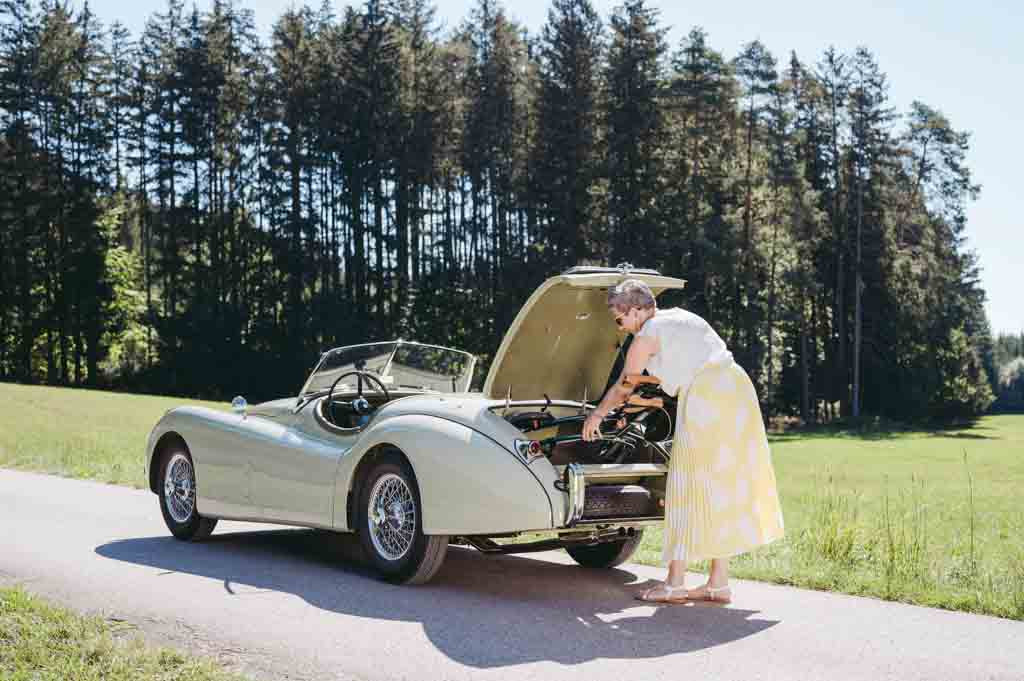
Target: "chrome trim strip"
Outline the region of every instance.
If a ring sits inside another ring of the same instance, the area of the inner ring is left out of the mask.
[[[591,464],[587,465],[571,464],[578,467],[580,474],[585,476],[588,480],[627,477],[651,477],[667,475],[668,466],[664,464]]]
[[[261,516],[230,514],[211,514],[204,512],[202,516],[222,520],[267,524],[282,525],[293,527],[297,527],[328,530],[340,534],[354,534],[355,530],[340,530],[332,525],[302,521],[284,520],[268,516]],[[258,531],[273,532],[272,527],[265,530],[255,530]]]
[[[644,526],[660,524],[665,521],[664,517],[651,516],[646,517],[585,519],[577,522],[576,527],[627,526]]]
[[[583,514],[585,502],[585,483],[583,466],[576,463],[571,463],[566,466],[565,472],[569,506],[566,522],[566,527],[572,527],[579,521]]]

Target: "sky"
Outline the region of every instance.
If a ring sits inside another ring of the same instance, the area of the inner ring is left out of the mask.
[[[967,247],[978,254],[988,300],[986,308],[993,332],[1024,333],[1024,304],[1020,271],[1024,263],[1024,226],[1016,205],[1017,169],[1024,161],[1024,40],[1020,40],[1020,27],[1024,21],[1024,3],[1017,0],[904,0],[900,2],[865,0],[840,5],[819,0],[781,0],[753,3],[688,3],[665,0],[648,0],[648,6],[658,10],[671,50],[694,25],[707,31],[710,45],[732,59],[744,44],[758,38],[784,65],[793,50],[806,65],[815,64],[829,44],[847,53],[862,45],[872,51],[889,80],[890,103],[902,114],[915,99],[943,112],[955,128],[973,133],[968,161],[974,181],[982,185],[981,197],[968,208]],[[164,8],[166,0],[90,0],[90,6],[106,25],[117,18],[137,36],[149,15]],[[549,0],[505,0],[506,12],[535,35],[546,22]],[[257,27],[264,36],[283,11],[298,4],[289,0],[240,0],[241,5],[253,10]],[[468,15],[474,0],[437,0],[437,19],[447,27],[456,27]],[[605,22],[620,0],[590,0]],[[208,0],[198,0],[201,10],[209,5]],[[350,2],[334,0],[339,9]],[[321,0],[310,0],[308,4],[318,6]]]

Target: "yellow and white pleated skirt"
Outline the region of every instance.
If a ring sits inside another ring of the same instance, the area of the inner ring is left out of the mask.
[[[738,555],[781,538],[785,531],[768,443],[756,392],[746,372],[731,359],[727,363],[703,369],[678,401],[676,427],[666,489],[666,523],[662,557],[664,561],[679,560],[690,562]]]

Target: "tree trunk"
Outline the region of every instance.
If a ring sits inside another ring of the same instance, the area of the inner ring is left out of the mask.
[[[397,247],[396,267],[397,273],[397,284],[395,313],[393,323],[397,325],[404,311],[408,295],[409,279],[409,211],[410,193],[403,169],[399,168],[397,175],[395,224]]]
[[[806,299],[802,293],[799,305],[800,312],[799,323],[800,327],[801,367],[801,417],[804,424],[808,423],[811,417],[810,404],[810,365],[808,335],[808,327],[806,315]]]
[[[857,211],[856,234],[855,277],[854,287],[855,307],[853,361],[853,378],[852,415],[855,419],[860,417],[860,372],[862,321],[862,274],[861,270],[862,250],[863,194],[862,184],[858,171],[857,180]]]
[[[300,306],[302,287],[301,226],[301,162],[299,156],[299,147],[298,132],[293,128],[290,134],[288,144],[290,163],[289,168],[290,190],[290,232],[288,294],[289,309],[287,313],[289,324],[289,336],[293,345],[293,351],[298,349],[301,338],[301,322],[302,312]]]

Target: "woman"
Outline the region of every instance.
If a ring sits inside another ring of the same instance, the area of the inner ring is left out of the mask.
[[[695,599],[730,603],[729,558],[782,537],[784,532],[774,473],[758,400],[750,378],[734,361],[724,342],[703,318],[680,308],[658,310],[651,290],[640,280],[627,280],[608,291],[608,305],[618,327],[634,335],[620,378],[584,422],[583,438],[590,441],[600,437],[599,425],[610,410],[624,402],[632,391],[621,380],[627,375],[647,372],[660,378],[663,391],[678,398],[676,426],[666,487],[663,560],[669,566],[666,581],[637,595],[641,600],[672,603]],[[687,563],[711,559],[708,582],[695,589],[685,589],[684,581]]]

